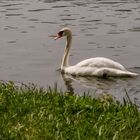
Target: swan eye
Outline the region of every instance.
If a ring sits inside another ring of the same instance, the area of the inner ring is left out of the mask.
[[[64,32],[65,31],[61,31],[57,34],[62,37]]]

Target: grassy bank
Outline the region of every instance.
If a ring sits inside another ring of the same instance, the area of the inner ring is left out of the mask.
[[[123,104],[113,100],[110,96],[103,96],[102,98],[96,99],[86,96],[81,97],[74,95],[70,95],[66,93],[61,93],[56,90],[49,89],[47,90],[39,89],[34,86],[27,87],[25,86],[18,88],[12,83],[6,83],[8,84],[0,83],[0,139],[17,140],[21,139],[36,140],[140,140],[140,114],[137,109],[137,107],[130,102],[125,100]]]

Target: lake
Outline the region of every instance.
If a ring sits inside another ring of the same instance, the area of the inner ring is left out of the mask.
[[[110,58],[121,63],[130,71],[140,73],[140,0],[66,0],[68,1],[60,0],[1,0],[0,3],[0,80],[11,80],[22,83],[34,83],[40,86],[46,87],[51,86],[53,87],[56,82],[58,87],[58,88],[64,91],[73,92],[81,95],[85,92],[93,96],[97,96],[104,92],[105,93],[109,93],[121,101],[125,95],[126,90],[131,98],[138,104],[140,104],[140,76],[133,78],[116,78],[104,79],[92,77],[85,78],[79,77],[71,77],[66,75],[62,75],[59,71],[65,43],[65,39],[63,39],[56,41],[50,36],[55,34],[62,28],[66,26],[71,28],[73,32],[73,41],[71,50],[70,61],[71,65],[75,64],[80,61],[92,57],[101,56]]]

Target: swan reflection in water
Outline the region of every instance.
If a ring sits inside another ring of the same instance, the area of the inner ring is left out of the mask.
[[[127,98],[126,91],[129,96],[131,100],[132,101],[136,103],[136,104],[140,106],[140,76],[136,77],[132,79],[127,77],[121,78],[110,77],[105,79],[104,78],[92,77],[73,76],[68,74],[62,73],[58,70],[61,74],[62,79],[65,84],[67,92],[71,95],[75,94],[82,95],[88,94],[89,95],[93,97],[98,97],[103,94],[106,93],[111,95],[117,99],[117,100],[122,101],[123,101],[124,98],[128,99]],[[136,67],[131,69],[139,73],[140,69],[138,66],[138,68]]]
[[[127,82],[129,78],[123,78],[123,80],[118,78],[119,79],[113,78],[111,77],[106,79],[102,78],[94,77],[88,77],[74,76],[63,73],[61,73],[63,81],[64,81],[67,91],[68,92],[72,94],[77,93],[77,90],[75,93],[74,89],[75,91],[74,86],[74,84],[77,83],[83,87],[85,91],[82,92],[86,92],[92,91],[92,93],[100,94],[101,93],[108,93],[110,91],[111,93],[114,89],[114,91],[117,89],[119,93],[119,90],[123,89],[122,88],[124,89],[126,87],[123,87],[126,82],[127,79]],[[119,86],[120,89],[118,89]]]

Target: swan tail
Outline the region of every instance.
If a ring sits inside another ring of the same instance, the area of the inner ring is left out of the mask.
[[[110,68],[102,68],[102,69],[95,71],[93,75],[95,75],[101,77],[105,77],[103,76],[110,77],[110,76],[113,77],[134,77],[139,75],[136,73],[130,72],[128,71],[118,70]]]
[[[124,71],[124,75],[122,72],[122,75],[132,77],[138,76],[139,74],[127,71],[125,73]]]
[[[123,77],[135,77],[139,75],[136,73],[131,72],[127,71],[118,71],[115,76],[115,73],[114,76]],[[112,76],[113,76],[113,75],[112,74]]]

